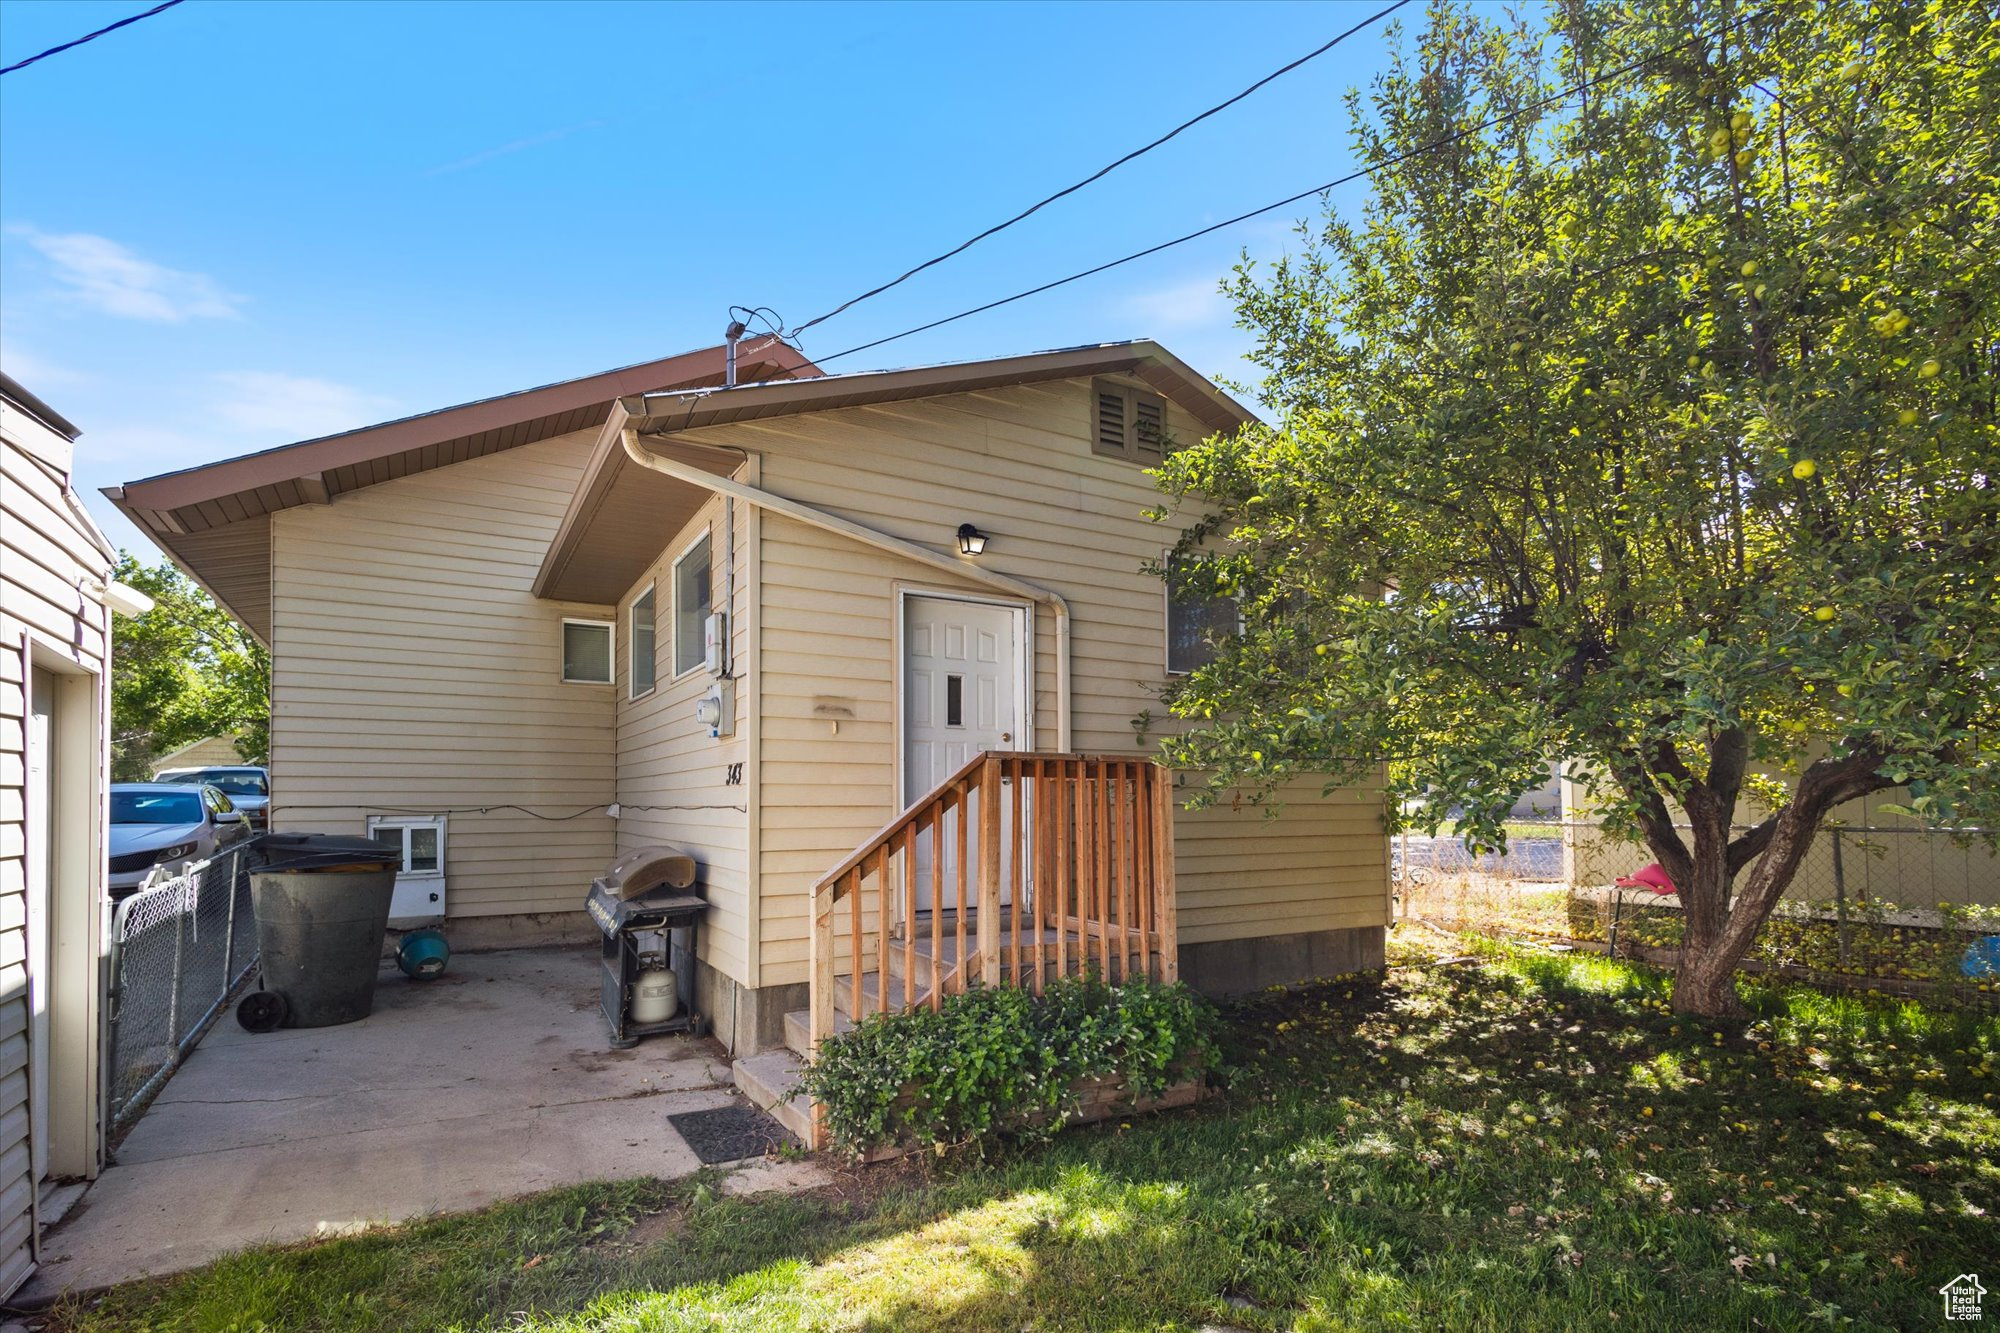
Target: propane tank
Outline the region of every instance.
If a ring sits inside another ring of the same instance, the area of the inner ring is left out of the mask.
[[[679,1007],[677,974],[657,954],[647,958],[635,981],[630,1017],[633,1023],[643,1025],[665,1022],[674,1017]]]

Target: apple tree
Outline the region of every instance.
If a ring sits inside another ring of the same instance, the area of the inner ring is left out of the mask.
[[[1467,838],[1499,846],[1507,810],[1557,756],[1578,766],[1608,817],[1646,844],[1679,888],[1687,919],[1674,1003],[1705,1016],[1740,1012],[1734,973],[1833,806],[1900,787],[1919,817],[1960,826],[2000,819],[2000,23],[1971,1],[1737,4],[1722,0],[1560,0],[1545,28],[1442,4],[1347,108],[1355,152],[1376,167],[1367,203],[1302,226],[1292,254],[1268,266],[1243,262],[1229,282],[1273,422],[1175,452],[1160,479],[1187,523],[1169,568],[1186,593],[1236,597],[1246,629],[1167,695],[1190,729],[1168,744],[1174,761],[1266,795],[1294,773],[1365,779],[1387,764],[1392,798],[1423,792],[1460,809]],[[1746,782],[1775,771],[1755,825],[1735,825]]]

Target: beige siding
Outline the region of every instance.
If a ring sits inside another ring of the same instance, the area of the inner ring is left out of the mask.
[[[297,830],[360,833],[370,812],[450,812],[447,852],[448,916],[457,917],[577,911],[589,883],[613,855],[614,825],[602,807],[614,799],[614,685],[565,684],[561,679],[561,620],[610,618],[611,608],[541,601],[529,591],[540,559],[575,487],[591,437],[579,432],[342,495],[331,505],[288,509],[275,516],[272,529],[274,823]]]
[[[981,566],[1053,589],[1072,606],[1073,749],[1129,752],[1139,745],[1133,724],[1164,680],[1164,601],[1161,583],[1141,568],[1170,542],[1174,529],[1142,517],[1160,497],[1139,468],[1090,453],[1088,381],[1072,381],[717,427],[697,434],[760,454],[763,482],[770,489],[933,548],[949,549],[958,523],[972,520],[993,538]],[[895,586],[950,588],[949,576],[782,518],[766,516],[760,546],[763,739],[758,899],[762,937],[760,985],[804,980],[807,890],[814,879],[883,822],[895,806]],[[1228,810],[1183,816],[1179,838],[1182,940],[1191,942],[1387,923],[1386,847],[1373,794],[1348,791],[1325,803],[1301,787],[1278,820]],[[1036,744],[1056,745],[1053,617],[1038,608],[1035,628]],[[1174,408],[1168,429],[1185,440],[1201,430]],[[825,704],[851,712],[834,732]]]
[[[725,601],[725,516],[721,500],[708,503],[666,546],[652,567],[622,598],[618,607],[621,649],[618,667],[617,792],[622,809],[616,834],[620,853],[648,844],[676,845],[693,853],[702,861],[705,887],[712,905],[702,926],[704,961],[739,981],[750,980],[750,889],[747,860],[747,784],[727,782],[730,766],[746,763],[753,697],[746,679],[738,679],[734,735],[713,738],[694,718],[694,707],[715,679],[700,667],[675,678],[673,567],[678,558],[705,533],[710,535],[714,602],[719,609]],[[650,694],[631,699],[630,608],[649,585],[655,589],[658,683]],[[732,663],[743,676],[752,626],[747,513],[736,505],[737,598],[731,610]]]
[[[247,762],[236,748],[234,736],[212,736],[193,742],[156,759],[150,768],[155,775],[167,769],[176,769],[241,765]]]
[[[49,931],[51,960],[63,940],[96,941],[102,931],[102,824],[106,770],[103,744],[109,619],[102,592],[111,567],[92,526],[72,508],[65,471],[69,442],[7,408],[0,408],[0,1299],[31,1272],[35,1155],[48,1156],[48,1144],[30,1150],[29,914],[37,931]],[[98,954],[92,946],[69,951],[73,964],[36,980],[49,1016],[52,1086],[45,1090],[56,1134],[65,1140],[64,1164],[94,1175]],[[59,673],[56,751],[54,759],[57,841],[49,850],[50,902],[29,904],[29,853],[47,834],[51,813],[29,805],[27,723],[34,669]]]

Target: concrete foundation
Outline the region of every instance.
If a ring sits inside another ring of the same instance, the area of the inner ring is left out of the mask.
[[[1217,996],[1240,994],[1276,985],[1294,984],[1347,973],[1382,969],[1386,960],[1386,927],[1372,926],[1189,944],[1179,946],[1180,979],[1198,991]]]
[[[699,966],[696,979],[696,1007],[711,1020],[711,1035],[736,1058],[785,1046],[784,1016],[788,1011],[806,1009],[809,1005],[809,986],[805,983],[750,988],[704,963]]]
[[[454,954],[506,949],[560,947],[596,943],[602,935],[588,914],[580,909],[575,912],[449,917],[439,924]],[[386,955],[391,957],[404,931],[392,929],[387,940]]]

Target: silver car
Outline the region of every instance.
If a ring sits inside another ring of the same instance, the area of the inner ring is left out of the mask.
[[[114,783],[110,790],[109,881],[110,895],[115,902],[134,893],[155,866],[163,866],[166,874],[174,874],[191,862],[204,860],[252,833],[249,822],[222,791],[208,784],[154,783]]]
[[[185,784],[205,784],[215,787],[229,797],[235,808],[246,816],[252,825],[260,831],[267,828],[270,793],[269,771],[255,764],[200,767],[163,769],[154,776],[154,782]]]

